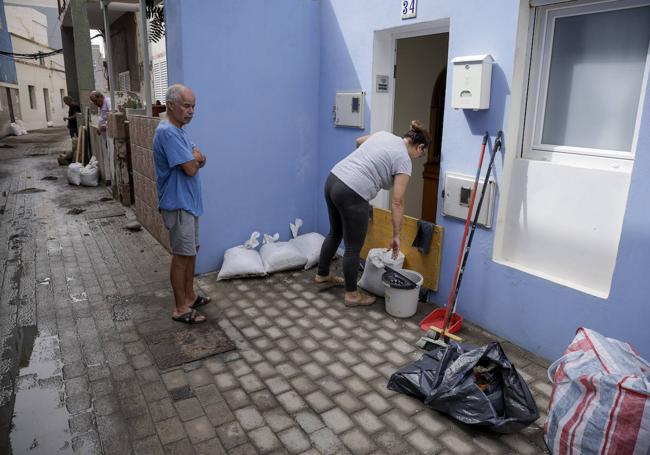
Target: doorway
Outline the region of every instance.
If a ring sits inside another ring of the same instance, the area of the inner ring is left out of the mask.
[[[395,49],[395,89],[393,115],[393,133],[401,136],[409,129],[411,120],[417,119],[432,133],[432,143],[424,157],[414,160],[405,201],[405,215],[435,223],[438,199],[443,117],[444,113],[444,98],[446,86],[446,70],[448,54],[448,32],[397,39]]]
[[[46,118],[46,122],[50,122],[51,120],[51,110],[50,112],[51,107],[50,104],[49,91],[47,88],[43,88],[43,92],[45,109]]]
[[[13,123],[17,120],[16,119],[13,107],[11,90],[9,87],[5,87],[8,105],[10,116],[10,122]]]

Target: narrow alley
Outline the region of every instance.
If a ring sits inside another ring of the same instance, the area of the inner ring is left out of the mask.
[[[344,308],[340,291],[317,292],[311,284],[313,272],[290,272],[257,279],[217,282],[215,273],[199,277],[202,291],[213,299],[203,313],[233,341],[235,349],[170,368],[159,368],[166,361],[156,344],[166,331],[185,338],[192,329],[171,321],[172,298],[168,282],[169,254],[146,230],[130,232],[125,226],[134,219],[133,212],[113,200],[105,187],[77,187],[67,184],[66,168],[57,166],[56,155],[70,146],[66,130],[53,128],[0,140],[0,250],[2,281],[0,302],[0,453],[28,454],[169,454],[341,453],[522,454],[545,453],[541,430],[551,388],[546,375],[547,363],[504,340],[499,340],[535,395],[541,419],[519,434],[501,435],[471,428],[424,407],[422,403],[386,389],[387,378],[397,369],[422,355],[413,343],[422,335],[417,323],[422,313],[407,320],[392,319],[379,304],[367,309]],[[462,333],[469,342],[480,343],[497,338],[468,324]]]

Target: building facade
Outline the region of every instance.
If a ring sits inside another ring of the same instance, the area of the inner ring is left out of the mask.
[[[63,98],[66,94],[66,80],[62,53],[36,59],[15,59],[21,109],[21,118],[27,130],[45,128],[49,125],[54,126],[61,126],[65,125],[64,117],[67,116],[67,108],[63,102]],[[48,24],[46,15],[30,7],[10,6],[5,6],[9,31],[12,39],[12,47],[14,52],[24,54],[50,53],[57,50],[49,46],[48,37]]]
[[[10,124],[21,116],[16,70],[14,59],[10,56],[6,55],[0,55],[0,138],[11,134]],[[11,37],[8,30],[4,5],[4,1],[0,0],[0,48],[10,53],[13,52]]]
[[[328,219],[321,189],[333,165],[353,150],[355,137],[381,130],[403,134],[409,119],[416,118],[440,130],[440,155],[423,164],[437,169],[441,183],[437,190],[432,192],[428,176],[408,190],[416,208],[435,201],[434,221],[444,228],[440,287],[432,301],[444,306],[450,289],[465,220],[446,215],[455,207],[446,206],[440,191],[449,175],[475,176],[482,135],[488,130],[491,146],[499,129],[504,132],[504,145],[496,157],[491,220],[477,229],[457,306],[464,318],[549,359],[559,356],[581,325],[632,343],[645,357],[650,357],[650,310],[646,296],[650,290],[645,271],[650,268],[650,216],[645,199],[650,192],[650,99],[647,95],[650,4],[647,0],[591,1],[497,0],[487,9],[480,0],[409,2],[378,0],[369,9],[367,3],[338,0],[305,1],[240,2],[235,9],[221,2],[206,4],[197,0],[168,0],[165,5],[167,18],[167,58],[170,83],[183,82],[197,93],[197,112],[188,132],[210,158],[202,174],[206,211],[202,219],[200,272],[219,268],[225,248],[242,243],[253,230],[288,236],[288,223],[296,217],[305,219],[305,229],[328,232]],[[462,108],[467,100],[485,89],[462,91],[463,71],[472,69],[468,63],[486,54],[493,58],[488,109]],[[339,128],[332,118],[337,92],[358,92],[357,110],[365,111],[360,128]],[[388,194],[381,194],[372,204],[388,208]]]

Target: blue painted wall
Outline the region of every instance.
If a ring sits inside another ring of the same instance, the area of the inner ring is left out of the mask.
[[[0,82],[3,82],[13,84],[17,84],[17,77],[14,59],[0,54]],[[11,38],[7,28],[7,24],[4,6],[4,0],[0,0],[0,50],[8,52],[13,52]]]
[[[224,249],[245,242],[254,229],[264,233],[279,232],[284,240],[290,237],[289,225],[297,216],[305,219],[304,233],[316,229],[318,142],[319,20],[319,2],[299,0],[263,2],[249,0],[236,2],[207,2],[200,0],[167,0],[167,17],[174,17],[167,30],[169,81],[183,83],[193,88],[197,96],[197,111],[188,131],[193,140],[208,156],[207,166],[200,173],[203,185],[205,214],[201,219],[201,253],[198,259],[198,270],[203,272],[220,268]]]
[[[650,307],[648,300],[650,281],[646,276],[650,266],[650,212],[647,208],[647,197],[650,192],[650,156],[643,151],[650,149],[650,96],[646,96],[643,119],[616,269],[609,298],[604,300],[492,262],[493,230],[477,229],[459,300],[459,311],[465,318],[550,360],[560,355],[573,337],[577,326],[587,326],[610,336],[631,342],[646,358],[650,358]],[[519,1],[501,0],[485,8],[480,0],[457,2],[433,1],[419,2],[417,22],[450,18],[449,57],[490,53],[497,62],[493,69],[490,110],[474,112],[451,109],[448,95],[444,121],[442,175],[448,170],[474,175],[483,131],[489,130],[493,137],[500,128],[507,134],[518,134],[506,130],[514,62]],[[325,106],[331,106],[336,89],[359,88],[368,91],[372,110],[372,48],[374,31],[403,25],[391,0],[374,1],[372,9],[364,8],[361,3],[342,0],[322,0],[321,98],[320,137],[321,146],[319,180],[322,185],[333,164],[351,151],[353,140],[361,132],[334,129]],[[464,226],[463,222],[444,217],[438,212],[438,222],[445,228],[440,288],[433,298],[436,303],[444,306],[448,295]],[[329,226],[324,204],[319,204],[319,227],[324,233]],[[496,179],[501,181],[503,154],[496,161]],[[447,86],[451,87],[450,72]]]
[[[403,25],[394,0],[375,0],[369,9],[366,3],[343,0],[257,2],[249,0],[240,3],[238,11],[196,0],[178,0],[168,0],[168,51],[170,81],[181,81],[197,89],[199,109],[189,132],[211,158],[202,174],[207,211],[202,220],[200,271],[218,268],[224,248],[241,242],[252,229],[287,234],[286,224],[297,214],[305,219],[307,231],[317,227],[323,234],[329,229],[321,186],[334,163],[353,151],[355,137],[369,132],[372,103],[372,55],[374,31]],[[465,318],[550,360],[560,355],[581,325],[632,343],[646,358],[650,358],[650,305],[647,297],[650,292],[650,211],[646,208],[650,189],[650,131],[650,96],[646,96],[636,159],[615,273],[609,298],[604,300],[492,262],[494,230],[477,230],[459,301],[459,310]],[[504,129],[506,135],[519,133],[505,130],[510,103],[519,0],[497,0],[486,9],[483,0],[447,1],[433,0],[418,3],[418,18],[407,23],[449,19],[449,57],[489,53],[495,58],[489,111],[467,112],[450,109],[448,96],[445,112],[442,169],[474,175],[483,131]],[[332,127],[331,110],[336,90],[364,90],[368,93],[365,131]],[[445,230],[440,288],[433,300],[441,305],[446,302],[464,224],[437,214]],[[497,158],[496,179],[501,181],[503,154]]]

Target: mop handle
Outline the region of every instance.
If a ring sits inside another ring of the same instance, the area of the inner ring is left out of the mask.
[[[486,131],[483,136],[477,171],[471,192],[469,205],[461,246],[458,257],[455,271],[445,312],[444,322],[447,320],[447,314],[451,306],[453,299],[454,290],[456,287],[462,260],[464,248],[469,228],[472,212],[481,171],[484,154],[488,138],[488,132]],[[446,324],[441,328],[446,329]]]
[[[461,266],[458,274],[456,286],[453,292],[453,298],[451,307],[447,307],[445,317],[445,324],[443,327],[443,332],[448,329],[448,326],[451,320],[451,316],[455,310],[458,295],[469,253],[478,222],[478,219],[483,202],[496,155],[497,151],[501,149],[502,143],[502,131],[499,131],[495,140],[489,164],[487,170],[485,180],[478,203],[471,230],[467,244],[464,248],[464,252]]]

